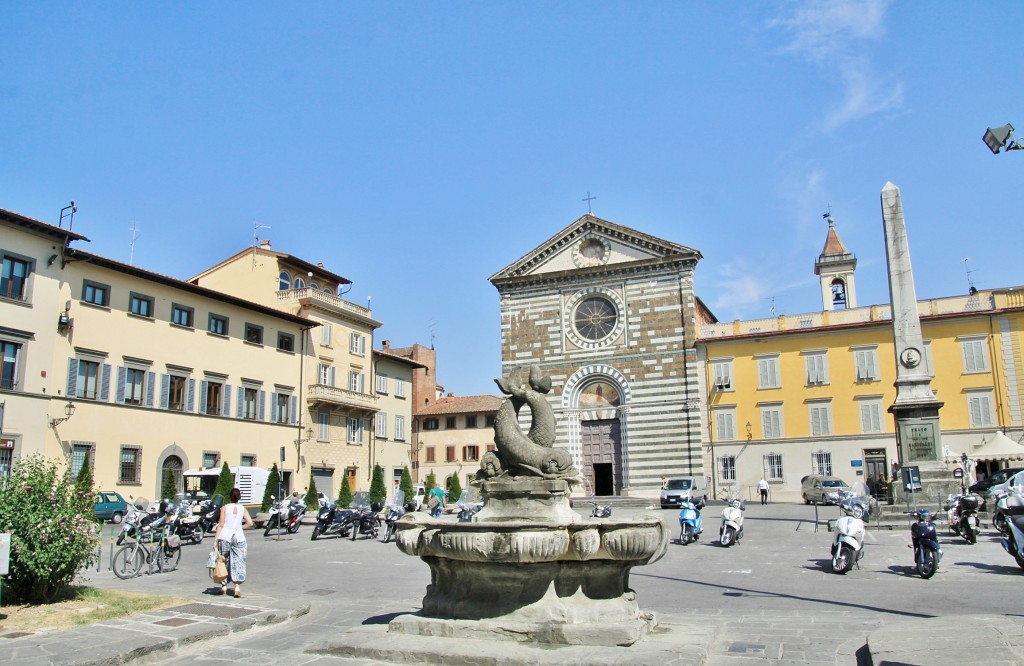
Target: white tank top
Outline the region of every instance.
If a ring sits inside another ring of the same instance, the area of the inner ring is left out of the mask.
[[[224,515],[224,524],[219,536],[220,540],[231,542],[234,536],[236,542],[245,542],[246,540],[242,526],[243,524],[242,513],[246,509],[237,503],[226,504],[222,510]]]

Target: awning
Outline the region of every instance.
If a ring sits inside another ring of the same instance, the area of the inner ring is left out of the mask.
[[[1024,446],[1011,439],[998,430],[993,436],[985,438],[984,443],[968,455],[976,461],[993,460],[1024,460]]]

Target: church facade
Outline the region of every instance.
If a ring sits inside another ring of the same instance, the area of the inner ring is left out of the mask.
[[[694,270],[702,255],[698,251],[587,214],[489,278],[500,295],[502,368],[505,376],[515,368],[537,365],[553,380],[548,398],[555,412],[558,429],[555,445],[567,447],[585,478],[585,494],[655,496],[667,475],[705,475],[701,423],[701,369],[697,366],[696,335],[700,326],[715,321],[694,293]]]

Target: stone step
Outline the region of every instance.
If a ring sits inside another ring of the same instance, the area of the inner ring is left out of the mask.
[[[656,498],[620,496],[585,496],[581,497],[572,497],[570,501],[573,508],[579,509],[589,507],[592,501],[602,505],[610,505],[614,508],[645,508],[650,506],[659,507],[659,500]]]

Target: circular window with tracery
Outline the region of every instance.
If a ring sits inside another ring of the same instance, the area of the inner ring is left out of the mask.
[[[618,338],[623,329],[622,306],[614,293],[604,289],[596,288],[578,294],[567,303],[567,313],[571,320],[566,328],[570,340],[580,347],[593,348],[609,344]]]

